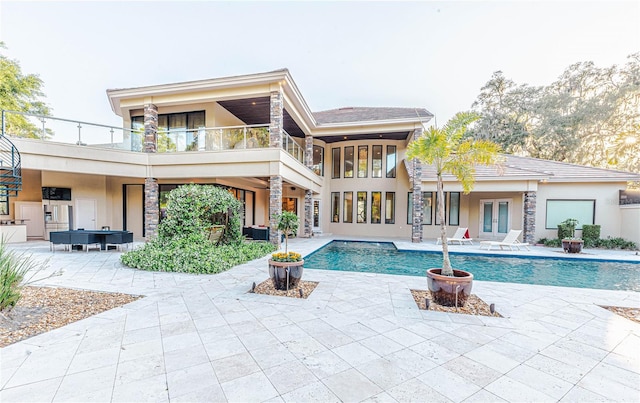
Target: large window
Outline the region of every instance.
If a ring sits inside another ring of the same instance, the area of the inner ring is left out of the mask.
[[[359,191],[357,194],[357,223],[367,223],[367,192],[363,191]]]
[[[297,215],[297,198],[283,197],[282,200],[282,211],[287,211],[293,213]]]
[[[340,216],[340,193],[338,192],[332,192],[331,195],[331,200],[332,222],[337,223],[339,222]]]
[[[354,178],[354,146],[344,147],[344,178]]]
[[[353,192],[344,192],[344,211],[343,222],[348,223],[352,223],[353,221]]]
[[[340,148],[333,148],[332,151],[332,178],[340,178]]]
[[[385,197],[385,224],[395,224],[395,192],[386,192]]]
[[[546,213],[546,229],[556,229],[558,225],[565,220],[570,218],[579,220],[576,229],[582,229],[582,225],[587,224],[594,224],[595,212],[595,200],[547,200]]]
[[[378,191],[373,191],[375,192],[371,192],[371,224],[377,224],[381,223],[382,211],[381,213],[382,203],[382,193]]]
[[[320,146],[314,145],[313,148],[313,164],[312,169],[317,175],[324,176],[324,148]]]
[[[9,213],[9,201],[8,196],[4,195],[5,196],[0,196],[0,215],[8,215]],[[6,191],[6,187],[4,190]]]
[[[423,214],[423,225],[440,224],[438,212],[436,192],[422,192]],[[445,215],[448,211],[448,225],[459,225],[460,205],[460,192],[445,192]],[[413,215],[413,192],[408,192],[408,200],[407,223],[412,225]]]
[[[368,175],[368,146],[358,146],[358,178],[366,178]]]
[[[196,112],[191,112],[167,114],[159,114],[157,128],[157,152],[193,151],[200,149],[200,144],[204,147],[204,138],[198,134],[205,128],[205,111],[198,111]],[[131,128],[137,132],[141,130],[144,131],[144,116],[134,116],[132,120]]]
[[[372,178],[382,178],[382,145],[372,145]]]
[[[396,178],[396,146],[392,145],[387,145],[386,166],[386,178]]]

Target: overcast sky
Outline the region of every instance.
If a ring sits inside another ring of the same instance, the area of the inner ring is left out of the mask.
[[[106,89],[142,86],[262,72],[288,67],[309,107],[315,111],[347,106],[423,107],[435,114],[439,125],[459,111],[468,110],[483,86],[498,69],[519,84],[543,85],[552,83],[569,65],[581,61],[592,61],[602,67],[625,63],[627,55],[640,51],[640,1],[558,2],[521,1],[425,2],[104,2],[22,2],[1,0],[0,5],[0,38],[7,46],[6,55],[19,61],[24,73],[37,73],[43,79],[47,103],[53,108],[53,116],[114,125],[122,124],[108,105]]]

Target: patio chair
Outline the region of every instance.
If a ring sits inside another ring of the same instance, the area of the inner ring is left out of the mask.
[[[480,250],[483,246],[487,246],[487,250],[491,250],[491,246],[499,246],[501,250],[504,250],[504,247],[509,247],[513,252],[514,248],[521,251],[520,247],[524,247],[529,251],[528,243],[521,243],[518,238],[522,231],[520,230],[510,230],[509,232],[502,241],[480,241]]]
[[[472,245],[473,243],[471,238],[466,237],[467,232],[468,228],[463,227],[459,227],[456,231],[452,237],[447,237],[447,243],[451,243],[456,242],[461,245],[465,242],[467,242]],[[441,242],[441,238],[437,238],[436,243],[436,244],[440,244]]]

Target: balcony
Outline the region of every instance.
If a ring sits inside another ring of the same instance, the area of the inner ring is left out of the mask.
[[[139,152],[144,151],[144,131],[67,119],[9,111],[2,111],[2,135],[32,138],[48,141],[90,147]],[[166,153],[209,151],[223,151],[254,148],[269,148],[269,124],[249,125],[203,128],[188,130],[183,128],[157,131],[157,153]],[[282,148],[304,165],[304,149],[284,130]],[[11,122],[27,122],[26,129],[18,133],[10,132]]]

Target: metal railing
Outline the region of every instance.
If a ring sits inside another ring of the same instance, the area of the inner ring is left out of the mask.
[[[144,128],[132,129],[35,114],[2,110],[2,134],[17,137],[25,137],[91,147],[115,149],[143,152],[144,148]],[[158,129],[156,152],[161,153],[193,151],[220,151],[238,149],[269,148],[269,124],[261,125],[243,125],[193,129]],[[283,129],[282,148],[304,165],[304,149]]]

